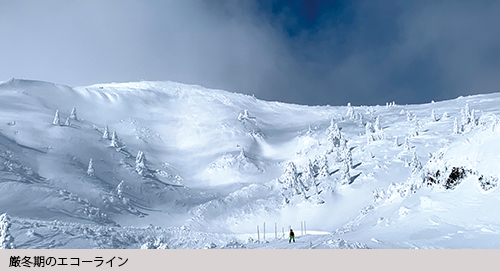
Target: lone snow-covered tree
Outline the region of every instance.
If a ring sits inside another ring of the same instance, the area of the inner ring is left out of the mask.
[[[69,117],[69,118],[74,120],[78,120],[77,118],[77,114],[76,107],[73,107],[73,108]]]
[[[67,126],[71,126],[70,117],[68,117],[65,122],[64,125]]]
[[[138,153],[136,157],[136,165],[135,169],[137,173],[143,176],[145,176],[147,173],[147,169],[145,164],[146,160],[145,155],[142,151],[138,151]]]
[[[111,144],[112,147],[114,147],[118,148],[122,147],[122,144],[117,135],[116,131],[114,131],[112,135]]]
[[[106,125],[102,136],[103,139],[108,139],[109,141],[109,130],[108,125]]]
[[[420,132],[420,127],[418,117],[415,117],[414,120],[414,125],[412,135],[414,137],[419,136]]]
[[[453,134],[459,134],[461,130],[459,126],[457,118],[456,117],[454,121]]]
[[[406,152],[406,150],[410,150],[409,138],[407,137],[405,137],[405,140],[403,146],[403,148]]]
[[[379,116],[377,116],[374,124],[374,131],[377,132],[381,131],[382,127],[381,129],[380,119]]]
[[[11,221],[10,217],[5,213],[1,215],[0,216],[0,249],[15,249],[14,239],[11,235],[10,233]]]
[[[95,173],[94,167],[93,166],[93,162],[92,158],[90,158],[88,168],[87,173],[89,176],[94,177]]]
[[[367,139],[367,144],[368,144],[372,143],[375,139],[373,135],[374,131],[372,124],[369,122],[367,122],[365,126],[365,128]]]
[[[436,122],[437,120],[436,113],[435,115],[435,111],[434,108],[431,112],[431,120],[432,122]]]
[[[56,110],[55,115],[53,122],[53,125],[60,125],[60,121],[59,112],[60,111]]]
[[[340,140],[341,136],[340,134],[340,130],[337,124],[332,118],[330,125],[327,130],[327,154],[332,153],[334,149],[340,145]]]

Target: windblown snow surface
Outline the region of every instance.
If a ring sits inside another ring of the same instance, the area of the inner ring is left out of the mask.
[[[500,248],[500,191],[497,187],[500,171],[500,134],[499,115],[500,94],[479,95],[419,105],[341,106],[305,106],[262,101],[250,96],[171,82],[146,82],[101,84],[84,87],[70,87],[44,82],[14,79],[0,84],[0,214],[6,213],[10,219],[9,231],[17,248]],[[289,227],[295,230],[296,242],[289,244],[287,234]],[[68,119],[74,106],[77,114]],[[301,222],[305,222],[306,232],[301,231]],[[54,124],[56,109],[60,120]],[[146,159],[136,157],[140,150]],[[107,125],[109,135],[103,136]]]

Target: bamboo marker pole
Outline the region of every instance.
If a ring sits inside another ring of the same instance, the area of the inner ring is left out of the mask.
[[[259,231],[259,227],[257,224],[257,228],[258,240],[260,243],[260,236]]]
[[[275,240],[277,240],[277,224],[275,221]]]

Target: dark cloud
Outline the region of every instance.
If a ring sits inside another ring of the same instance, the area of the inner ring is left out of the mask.
[[[57,1],[0,0],[1,7],[0,14],[0,78],[7,79],[11,77],[37,79],[72,85],[84,85],[103,82],[122,82],[144,80],[171,80],[252,94],[263,99],[314,105],[319,104],[343,105],[350,101],[354,104],[382,104],[394,100],[398,103],[419,103],[452,98],[462,95],[498,91],[500,66],[500,3],[496,1],[418,1],[411,3],[400,1],[247,1],[240,0],[188,1],[119,1],[115,0]]]

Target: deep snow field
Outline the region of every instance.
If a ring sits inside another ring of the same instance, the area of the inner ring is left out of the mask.
[[[499,115],[500,93],[472,96],[418,105],[398,105],[390,101],[384,106],[305,106],[263,101],[251,96],[171,82],[145,82],[100,84],[84,87],[71,87],[44,82],[13,79],[0,84],[0,214],[6,213],[1,223],[3,247],[34,248],[500,248],[500,191],[497,187],[500,176],[500,128]],[[296,243],[288,243],[287,234],[290,225],[296,233]],[[301,231],[301,222],[306,222],[306,232]]]

